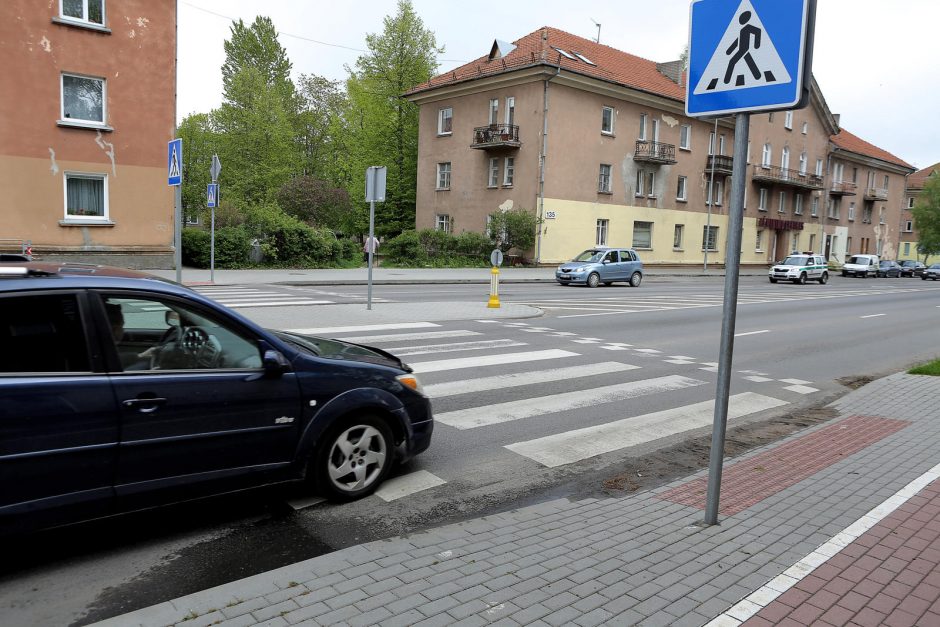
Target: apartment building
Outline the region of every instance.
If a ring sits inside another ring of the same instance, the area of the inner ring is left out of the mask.
[[[917,171],[907,177],[901,214],[900,239],[898,259],[905,260],[918,260],[923,261],[923,255],[919,253],[917,246],[918,242],[918,236],[914,224],[912,210],[920,196],[928,179],[932,176],[940,176],[940,162]]]
[[[0,173],[4,188],[0,244],[12,249],[16,242],[30,241],[34,254],[46,259],[64,259],[141,267],[173,267],[173,193],[167,185],[167,141],[173,138],[175,127],[176,68],[176,0],[4,0],[0,28],[7,87],[0,95]]]
[[[733,118],[705,121],[685,116],[682,62],[656,63],[546,26],[512,43],[494,41],[487,55],[415,87],[405,96],[420,106],[419,163],[416,227],[483,232],[489,213],[521,207],[534,212],[541,224],[532,258],[539,263],[558,263],[591,246],[604,244],[637,247],[647,264],[701,265],[708,254],[713,262],[722,262],[727,231],[734,136]],[[858,252],[864,229],[850,229],[847,213],[830,212],[831,153],[892,177],[902,176],[906,163],[868,144],[866,148],[846,140],[814,81],[809,106],[801,110],[751,115],[741,264],[766,265],[794,250],[813,250],[841,263],[847,251]],[[897,237],[876,233],[871,224],[871,246],[896,247]],[[892,182],[887,188],[890,193],[903,188]]]

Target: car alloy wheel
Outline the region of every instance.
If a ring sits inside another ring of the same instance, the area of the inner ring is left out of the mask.
[[[370,494],[376,489],[387,474],[393,461],[393,441],[390,427],[382,420],[369,414],[344,418],[328,431],[314,459],[317,485],[325,495],[336,500],[351,500]]]
[[[586,283],[587,287],[594,288],[598,286],[600,282],[599,275],[596,273],[591,273],[588,277]]]
[[[819,283],[824,285],[828,282],[829,276],[827,272],[826,273],[825,271],[819,279]]]
[[[804,271],[804,273],[801,273],[799,277],[795,282],[801,285],[805,285],[807,281],[807,275]]]
[[[635,272],[631,275],[630,282],[631,287],[639,287],[642,280],[642,276],[639,272]]]

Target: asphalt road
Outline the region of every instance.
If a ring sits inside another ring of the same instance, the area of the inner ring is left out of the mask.
[[[639,457],[653,455],[711,431],[708,402],[714,399],[724,280],[718,277],[694,279],[648,277],[641,287],[576,288],[547,283],[507,284],[501,288],[502,301],[543,307],[545,316],[523,320],[445,322],[425,329],[378,332],[348,332],[340,336],[389,349],[415,365],[433,401],[439,423],[431,448],[397,473],[397,491],[340,506],[317,502],[296,489],[257,491],[39,534],[19,541],[0,567],[0,623],[65,624],[90,622],[346,546],[553,497],[590,495]],[[853,381],[894,372],[938,356],[936,324],[940,302],[940,286],[911,279],[832,279],[828,285],[770,285],[764,277],[741,277],[731,391],[743,415],[732,424],[753,424],[810,410],[842,394]],[[386,302],[438,302],[486,299],[487,285],[375,286],[375,308]],[[259,300],[239,311],[269,327],[316,327],[318,304],[264,306]],[[306,301],[363,302],[366,286],[270,286],[263,291]],[[689,414],[705,416],[708,422],[685,422]]]

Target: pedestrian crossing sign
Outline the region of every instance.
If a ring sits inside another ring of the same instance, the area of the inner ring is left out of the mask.
[[[207,208],[214,208],[217,206],[217,202],[218,184],[211,183],[207,185]]]
[[[687,84],[686,113],[693,118],[737,113],[805,107],[811,73],[811,62],[816,0],[693,0],[691,7],[688,80]]]
[[[182,179],[182,140],[178,138],[168,142],[168,186],[177,186],[181,185]]]

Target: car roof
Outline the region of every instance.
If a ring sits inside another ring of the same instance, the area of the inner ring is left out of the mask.
[[[70,262],[34,262],[0,262],[0,293],[5,292],[31,290],[102,288],[121,289],[138,289],[143,288],[161,292],[191,295],[192,291],[185,287],[169,280],[142,272],[109,266]]]

